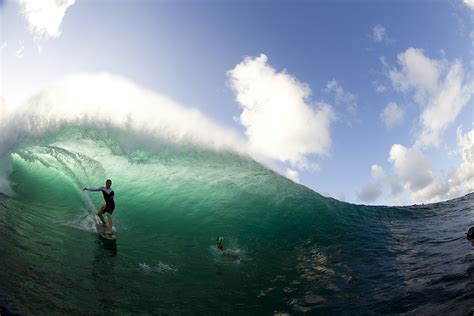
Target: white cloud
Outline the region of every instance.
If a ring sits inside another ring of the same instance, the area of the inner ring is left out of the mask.
[[[363,188],[358,194],[358,198],[363,201],[369,203],[376,201],[382,194],[383,182],[386,178],[386,175],[381,166],[375,164],[371,166],[371,172],[373,181]]]
[[[413,197],[415,201],[422,201],[435,202],[450,199],[461,196],[474,191],[474,128],[464,134],[462,133],[462,129],[460,126],[457,131],[457,139],[458,151],[461,157],[462,161],[457,167],[452,169],[447,175],[439,174],[436,177],[430,184],[423,189],[413,193]]]
[[[411,193],[412,200],[418,203],[430,203],[439,202],[443,200],[447,200],[454,197],[449,195],[450,187],[446,180],[440,176],[433,179],[433,181],[426,187],[415,192]]]
[[[372,40],[376,43],[390,43],[388,44],[395,42],[394,40],[388,37],[386,28],[382,25],[378,24],[379,25],[374,26],[372,30]]]
[[[464,0],[464,4],[470,8],[470,9],[474,10],[474,0]]]
[[[394,144],[391,148],[389,156],[389,160],[393,165],[393,169],[394,173],[406,189],[411,192],[415,192],[421,190],[430,184],[434,178],[432,170],[432,163],[429,157],[425,155],[418,149],[413,147],[409,148],[399,144]]]
[[[389,102],[382,112],[381,112],[380,116],[385,125],[389,128],[393,127],[401,123],[403,119],[404,115],[404,111],[394,102]]]
[[[474,92],[474,81],[465,82],[464,77],[464,73],[460,62],[454,62],[439,89],[433,94],[421,115],[420,120],[422,124],[422,130],[417,141],[417,145],[426,146],[435,146],[439,145],[441,136],[443,132],[450,124],[454,122],[464,107],[469,101]]]
[[[76,0],[17,0],[21,7],[21,11],[27,21],[29,31],[38,38],[57,38],[60,34],[60,26],[66,11],[68,7],[74,4]]]
[[[373,178],[377,180],[381,180],[385,178],[385,172],[384,172],[382,167],[378,165],[375,164],[371,166],[371,174]]]
[[[392,198],[402,204],[401,194],[406,193],[409,199],[405,201],[405,204],[414,202],[419,203],[437,202],[450,199],[464,195],[470,192],[474,191],[474,129],[463,134],[460,126],[457,132],[458,151],[463,161],[456,167],[446,174],[442,172],[435,173],[433,169],[431,159],[427,156],[419,149],[415,147],[406,147],[402,145],[396,144],[391,147],[389,158],[392,168],[390,173],[385,173],[380,166],[374,165],[371,167],[372,181],[368,183],[358,195],[359,199],[365,202],[375,202],[383,193],[384,187],[390,187]]]
[[[459,152],[463,160],[461,164],[451,173],[449,181],[452,187],[456,188],[460,191],[474,191],[474,128],[470,131],[463,135],[461,126],[457,129],[458,148]]]
[[[376,92],[379,93],[383,93],[387,91],[387,87],[383,84],[382,84],[377,80],[373,81],[372,83],[374,87]]]
[[[15,55],[18,59],[22,59],[24,56],[24,51],[25,47],[23,45],[15,52]]]
[[[433,185],[435,178],[432,171],[432,161],[417,148],[408,148],[399,144],[394,144],[391,148],[388,161],[392,164],[392,171],[387,175],[379,165],[372,165],[371,172],[373,180],[359,193],[358,198],[365,202],[373,202],[381,196],[384,187],[390,187],[393,200],[398,200],[398,204],[403,203],[400,194],[403,192],[407,192],[412,200],[417,202],[421,201],[426,202],[426,191]]]
[[[466,75],[460,61],[451,62],[445,59],[438,60],[427,57],[421,49],[409,48],[398,55],[398,68],[390,69],[385,57],[380,59],[386,69],[395,89],[412,96],[414,101],[420,105],[421,113],[419,118],[420,128],[416,136],[414,145],[410,148],[395,143],[390,149],[389,159],[393,169],[381,180],[372,180],[359,195],[359,198],[370,201],[379,197],[384,187],[390,187],[393,200],[401,201],[408,197],[404,202],[436,202],[441,200],[453,198],[474,190],[474,162],[470,160],[474,135],[470,133],[462,134],[458,129],[458,145],[463,153],[463,162],[449,172],[434,171],[431,160],[422,150],[428,147],[437,146],[441,143],[443,134],[448,127],[454,123],[474,94],[474,82],[470,74]],[[387,105],[380,117],[388,127],[393,126],[401,121],[403,117],[403,113],[396,103]]]
[[[395,89],[407,93],[413,92],[413,98],[422,108],[422,113],[420,117],[421,129],[416,142],[417,146],[439,146],[442,134],[449,125],[453,123],[464,107],[468,102],[474,92],[474,82],[466,79],[461,63],[457,61],[450,63],[444,60],[437,60],[426,57],[421,49],[410,48],[398,55],[398,62],[402,68],[398,69],[393,69],[389,71],[389,76]]]
[[[401,66],[401,70],[394,69],[389,72],[389,76],[395,89],[405,92],[409,92],[411,90],[415,90],[417,101],[422,102],[428,93],[432,93],[438,89],[438,79],[440,71],[440,66],[438,62],[427,57],[423,54],[423,50],[414,48],[408,48],[406,51],[398,55],[398,62]]]
[[[385,29],[381,24],[377,25],[373,28],[372,37],[373,41],[374,39],[374,42],[382,42],[384,39],[386,30]]]
[[[324,155],[328,153],[331,143],[330,125],[334,118],[333,110],[330,105],[323,103],[312,104],[309,100],[311,91],[308,85],[300,82],[294,77],[284,71],[278,72],[267,63],[267,56],[263,54],[255,58],[248,57],[228,72],[229,83],[236,95],[236,99],[242,109],[239,122],[245,127],[250,147],[254,151],[273,159],[288,162],[301,169],[314,167],[307,157],[312,154]]]
[[[464,134],[458,128],[458,151],[461,155],[462,161],[459,165],[447,171],[435,171],[431,159],[422,150],[440,144],[445,130],[454,123],[474,94],[474,82],[469,74],[466,75],[460,61],[451,62],[443,58],[439,60],[427,58],[421,49],[410,48],[398,55],[399,68],[389,69],[388,74],[395,89],[407,94],[411,94],[414,101],[420,105],[421,113],[419,118],[420,128],[416,135],[415,142],[411,148],[395,143],[391,148],[388,160],[392,167],[390,172],[381,180],[371,181],[362,192],[359,198],[375,198],[381,196],[377,192],[384,191],[375,187],[390,187],[393,200],[409,202],[435,202],[460,196],[474,190],[474,168],[473,153],[474,131]],[[387,126],[394,125],[403,115],[396,104],[388,104],[380,116]],[[381,59],[385,69],[389,68],[388,64],[385,59]],[[453,156],[452,151],[447,154]]]
[[[367,203],[371,203],[376,201],[382,194],[382,189],[378,182],[371,182],[362,189],[357,195],[360,200]]]
[[[285,172],[285,176],[296,183],[299,183],[299,175],[298,171],[288,168],[286,168]]]
[[[342,104],[346,106],[346,110],[351,114],[355,114],[357,110],[357,96],[343,89],[343,88],[335,79],[331,79],[333,80],[327,82],[325,90],[327,92],[333,92],[335,96],[335,101],[338,106]]]
[[[379,84],[381,85],[377,85],[375,90],[376,90],[377,93],[382,93],[386,91],[387,89],[387,87],[383,85]]]

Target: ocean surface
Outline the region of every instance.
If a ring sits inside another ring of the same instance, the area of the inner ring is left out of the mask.
[[[277,313],[300,314],[444,314],[465,315],[474,309],[474,249],[464,234],[474,222],[474,194],[437,204],[402,207],[381,207],[353,205],[322,196],[277,174],[251,159],[228,151],[215,151],[198,146],[161,141],[151,142],[125,129],[68,124],[36,137],[22,137],[8,154],[9,166],[8,181],[14,194],[0,196],[0,305],[5,312],[29,315],[64,314],[240,314],[271,315]],[[107,178],[112,179],[117,206],[113,216],[117,240],[115,244],[106,243],[97,236],[95,214],[102,204],[101,193],[83,193],[81,187],[101,187]],[[224,236],[224,245],[235,257],[224,257],[215,247],[216,236]]]

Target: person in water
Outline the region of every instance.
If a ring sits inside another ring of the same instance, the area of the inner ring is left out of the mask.
[[[216,239],[217,244],[217,248],[221,251],[224,256],[232,260],[236,260],[240,259],[240,256],[238,254],[234,254],[230,253],[224,249],[223,245],[224,237],[220,236]]]
[[[106,186],[95,189],[84,188],[83,191],[102,192],[106,204],[102,206],[100,210],[97,214],[101,221],[100,227],[105,227],[105,221],[103,215],[105,213],[107,214],[108,224],[109,230],[108,228],[107,234],[112,234],[112,214],[115,208],[114,197],[114,192],[111,188],[112,182],[109,178],[106,182]]]
[[[226,254],[225,250],[222,243],[223,243],[224,238],[222,237],[218,237],[216,240],[217,244],[217,248],[224,254]]]

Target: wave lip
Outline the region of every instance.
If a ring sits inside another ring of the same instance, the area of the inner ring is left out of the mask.
[[[248,154],[247,147],[244,141],[238,135],[236,131],[221,126],[211,121],[196,109],[183,107],[169,98],[141,88],[126,78],[105,73],[93,74],[86,73],[69,77],[52,85],[33,97],[24,105],[9,113],[2,99],[0,110],[5,113],[0,122],[0,192],[9,195],[13,194],[7,178],[11,171],[9,154],[14,151],[26,139],[40,139],[46,134],[51,134],[68,125],[79,125],[88,128],[112,127],[140,134],[152,140],[157,139],[175,143],[183,143],[192,144],[214,150],[229,150],[242,154]]]

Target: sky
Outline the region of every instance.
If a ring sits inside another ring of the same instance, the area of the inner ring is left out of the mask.
[[[103,73],[111,74],[103,80],[125,78],[140,88],[168,98],[188,109],[195,109],[209,121],[236,134],[248,154],[283,175],[324,195],[353,203],[401,205],[442,201],[474,191],[474,0],[424,1],[250,1],[184,0],[166,1],[136,0],[108,1],[78,0],[0,0],[1,94],[3,107],[18,108],[33,95],[66,78]],[[78,89],[85,87],[87,78],[68,82]],[[190,120],[186,110],[179,119],[185,124]]]

